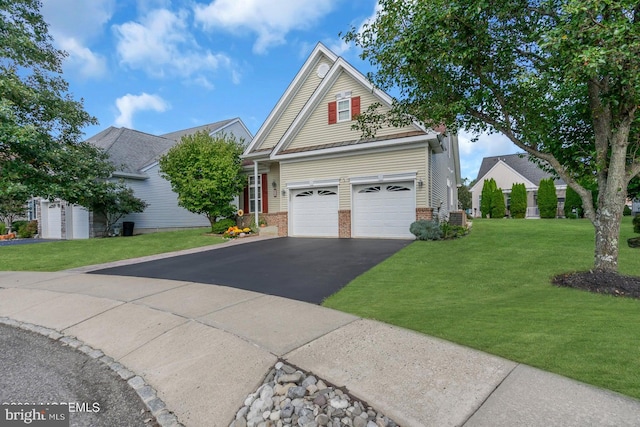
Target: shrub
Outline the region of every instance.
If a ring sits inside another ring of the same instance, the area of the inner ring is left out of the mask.
[[[6,234],[7,230],[6,228],[6,224],[4,222],[0,222],[0,235],[2,235]]]
[[[540,181],[538,192],[538,205],[541,218],[556,218],[557,214],[557,203],[558,203],[554,181],[551,177]]]
[[[514,183],[511,190],[511,194],[510,213],[513,218],[525,218],[526,214],[527,204],[527,195],[526,188],[524,183]]]
[[[623,209],[623,216],[630,216],[632,213],[631,208],[627,205],[625,205]]]
[[[452,239],[464,236],[468,233],[468,228],[461,226],[457,225],[453,225],[446,221],[440,223],[440,227],[442,231],[442,235],[443,239]]]
[[[633,231],[636,233],[640,233],[640,214],[636,214],[633,219],[632,221],[633,227]]]
[[[432,220],[418,220],[410,225],[410,232],[416,236],[418,240],[440,240],[443,236],[443,232],[438,221]]]
[[[18,221],[13,221],[11,225],[11,230],[15,232],[16,231],[18,231],[21,227],[25,226],[28,222],[24,220],[16,220]]]
[[[490,217],[492,212],[492,208],[493,194],[497,187],[495,180],[492,178],[488,180],[484,180],[481,196],[480,205],[481,215],[483,218]]]
[[[236,226],[236,221],[232,219],[227,218],[219,221],[218,221],[212,225],[212,233],[217,234],[222,234],[226,232],[230,227],[232,227]]]
[[[38,225],[36,219],[20,226],[18,229],[18,237],[23,238],[32,238],[36,233],[37,235]]]
[[[564,214],[566,218],[571,218],[573,219],[582,217],[583,211],[582,198],[571,187],[567,187],[565,199],[564,210]],[[574,214],[574,209],[576,210]]]
[[[504,199],[504,195],[501,188],[496,188],[491,196],[492,199],[491,204],[492,204],[491,211],[491,218],[504,218],[506,212],[506,208]]]

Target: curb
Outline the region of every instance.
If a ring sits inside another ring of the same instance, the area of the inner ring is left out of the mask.
[[[119,375],[136,393],[149,411],[153,416],[160,427],[186,427],[180,423],[174,413],[167,409],[166,404],[157,395],[157,391],[144,380],[144,378],[136,374],[132,371],[112,358],[104,354],[101,350],[92,348],[74,337],[65,335],[53,329],[25,322],[21,322],[7,317],[0,317],[0,324],[36,333],[74,349],[103,364]]]

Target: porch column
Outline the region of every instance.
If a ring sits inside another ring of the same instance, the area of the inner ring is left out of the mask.
[[[259,200],[258,181],[259,177],[258,172],[258,161],[254,159],[254,206],[255,224],[257,228],[259,225]]]

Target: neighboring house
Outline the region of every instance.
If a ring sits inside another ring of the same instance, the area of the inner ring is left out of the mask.
[[[125,128],[110,127],[86,140],[105,151],[116,168],[113,176],[113,180],[122,180],[133,189],[137,197],[147,202],[148,206],[143,212],[127,215],[121,221],[130,221],[135,223],[135,232],[140,233],[185,228],[209,226],[209,222],[205,216],[194,214],[179,206],[177,202],[177,196],[171,189],[170,183],[159,175],[159,159],[184,136],[207,129],[211,135],[227,134],[249,143],[253,137],[240,118],[236,118],[157,136]],[[70,205],[63,201],[55,201],[39,200],[39,224],[41,236],[45,238],[72,239],[93,237],[100,234],[104,227],[104,219],[100,218],[82,207]]]
[[[428,129],[416,122],[401,128],[387,127],[378,130],[375,138],[362,140],[360,132],[352,129],[354,117],[374,103],[380,103],[387,111],[393,101],[387,94],[373,87],[366,77],[323,45],[318,44],[277,103],[242,156],[247,164],[248,186],[242,201],[243,208],[253,220],[257,211],[269,224],[277,226],[279,236],[414,238],[409,231],[410,224],[418,219],[430,219],[435,216],[447,217],[451,211],[458,211],[457,188],[461,184],[457,136]]]
[[[475,184],[471,187],[473,216],[481,217],[480,206],[481,195],[484,181],[492,178],[496,181],[497,187],[501,189],[505,195],[505,203],[508,211],[510,204],[510,196],[512,185],[516,183],[524,183],[527,191],[527,218],[539,218],[539,212],[537,202],[537,193],[541,179],[554,178],[551,174],[543,170],[537,164],[532,162],[527,153],[514,154],[490,157],[485,157],[481,164]],[[558,201],[558,216],[564,216],[563,210],[567,186],[562,179],[556,179],[555,184]]]

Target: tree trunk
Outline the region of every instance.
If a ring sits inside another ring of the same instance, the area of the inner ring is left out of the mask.
[[[620,224],[620,215],[611,212],[607,210],[598,210],[594,224],[595,230],[595,245],[594,270],[616,272],[618,265],[619,240]]]

